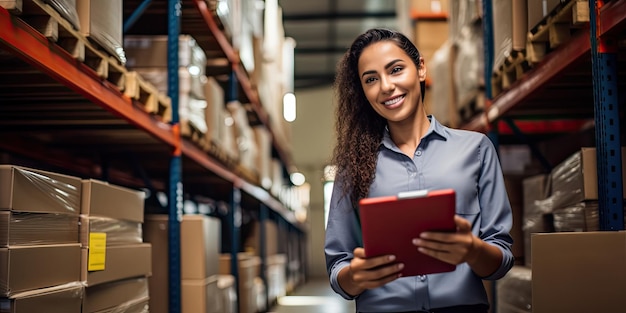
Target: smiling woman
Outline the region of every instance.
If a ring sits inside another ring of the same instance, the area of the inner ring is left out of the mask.
[[[426,114],[423,101],[426,65],[418,50],[407,37],[396,31],[378,28],[369,30],[357,37],[338,65],[335,89],[337,97],[336,120],[337,139],[332,161],[337,170],[330,203],[325,244],[326,264],[333,290],[346,299],[355,301],[357,312],[430,312],[487,313],[489,304],[482,280],[494,280],[503,277],[513,265],[512,240],[509,232],[512,222],[511,211],[498,158],[494,146],[484,134],[448,128],[439,123],[434,116]],[[400,274],[405,264],[398,263],[394,255],[367,257],[362,245],[358,202],[364,198],[395,196],[402,191],[454,189],[456,196],[455,218],[456,232],[423,232],[418,238],[408,239],[414,251],[456,266],[453,272],[405,277]]]

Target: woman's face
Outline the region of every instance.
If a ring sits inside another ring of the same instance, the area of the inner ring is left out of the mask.
[[[366,97],[375,111],[390,122],[399,122],[414,117],[421,102],[420,82],[425,79],[426,71],[421,58],[420,60],[421,66],[418,70],[413,61],[402,48],[398,47],[394,41],[382,41],[370,45],[364,49],[358,61],[358,74]]]

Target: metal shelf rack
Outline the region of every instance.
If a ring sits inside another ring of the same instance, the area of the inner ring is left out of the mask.
[[[19,18],[0,7],[0,138],[0,156],[3,160],[84,177],[100,178],[121,185],[168,193],[168,203],[170,238],[170,305],[169,312],[180,312],[180,236],[179,231],[183,193],[191,192],[229,203],[231,208],[251,211],[262,220],[270,218],[287,224],[289,233],[302,239],[306,232],[306,227],[297,221],[294,214],[266,190],[245,180],[180,135],[177,113],[177,74],[170,74],[169,93],[172,100],[172,121],[165,122],[145,111],[136,101],[123,94],[115,84],[101,77],[93,69]],[[230,63],[220,71],[234,73],[239,83],[239,97],[252,105],[257,118],[262,123],[268,123],[268,117],[251,85],[246,72],[202,0],[170,0],[166,2],[156,2],[144,10],[142,17],[154,18],[161,29],[139,32],[144,34],[157,33],[176,38],[178,33],[197,34],[200,43],[210,56],[226,56]],[[274,150],[286,168],[291,168],[291,157],[285,144],[274,139]],[[233,256],[237,253],[239,227],[233,219],[231,225]],[[127,0],[124,5],[135,8],[139,1]],[[171,51],[178,51],[173,45],[174,40],[169,47]],[[142,16],[136,25],[141,28]],[[260,223],[262,238],[264,223]],[[170,66],[175,66],[174,60],[170,60]],[[237,214],[235,209],[228,214]]]

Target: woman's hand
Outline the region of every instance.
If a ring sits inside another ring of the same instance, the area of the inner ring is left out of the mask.
[[[381,256],[369,258],[365,258],[365,250],[362,248],[356,248],[353,252],[354,256],[349,265],[342,270],[340,274],[340,283],[343,289],[348,293],[355,296],[368,289],[376,288],[388,283],[402,276],[399,272],[405,265],[395,262],[395,256],[391,255]]]
[[[455,214],[454,220],[456,225],[457,231],[453,233],[441,232],[423,232],[420,237],[413,240],[413,244],[417,246],[419,251],[425,254],[445,262],[456,265],[466,262],[473,263],[477,260],[481,250],[481,246],[485,243],[481,239],[473,235],[471,231],[471,224],[465,219]]]

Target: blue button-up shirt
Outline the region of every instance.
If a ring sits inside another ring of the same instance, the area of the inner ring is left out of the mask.
[[[512,225],[512,214],[496,150],[490,140],[482,133],[448,128],[438,123],[434,117],[430,116],[431,125],[416,150],[412,159],[407,156],[395,145],[386,130],[380,147],[375,177],[370,189],[370,197],[395,195],[399,192],[426,189],[431,190],[453,188],[456,193],[456,214],[468,220],[472,225],[472,232],[484,241],[499,248],[503,255],[501,266],[489,277],[478,277],[466,263],[458,265],[453,272],[401,278],[375,289],[367,290],[355,298],[344,292],[338,284],[337,276],[341,269],[348,265],[353,256],[354,248],[362,246],[359,222],[348,196],[341,196],[341,181],[335,181],[327,224],[325,250],[327,267],[332,288],[345,299],[356,299],[357,312],[394,312],[424,310],[460,305],[489,304],[482,280],[494,280],[503,277],[514,264],[511,248],[513,241],[509,233]]]

